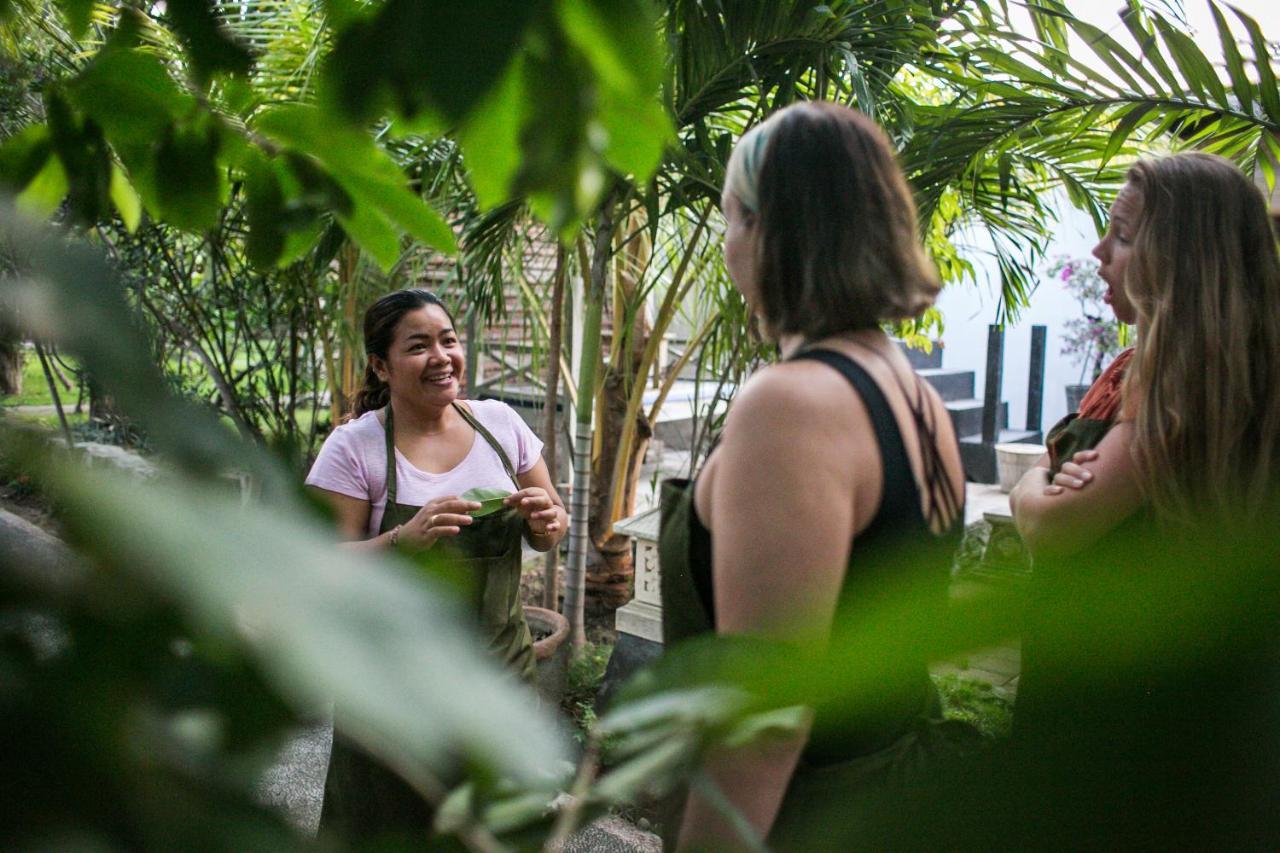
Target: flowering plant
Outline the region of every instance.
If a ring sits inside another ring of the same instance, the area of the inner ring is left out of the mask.
[[[1081,382],[1088,376],[1091,383],[1100,376],[1105,365],[1122,349],[1127,337],[1124,325],[1117,320],[1104,300],[1108,285],[1098,276],[1098,262],[1091,259],[1075,259],[1063,257],[1048,270],[1048,274],[1062,281],[1080,305],[1082,316],[1066,322],[1061,353],[1072,357],[1081,367]]]

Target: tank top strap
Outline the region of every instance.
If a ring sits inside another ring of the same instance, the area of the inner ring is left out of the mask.
[[[808,349],[795,354],[790,360],[812,360],[825,364],[839,372],[849,383],[862,400],[870,416],[882,458],[883,480],[881,504],[876,516],[903,518],[902,513],[921,515],[919,495],[901,433],[887,398],[882,390],[863,367],[845,354],[829,349]]]

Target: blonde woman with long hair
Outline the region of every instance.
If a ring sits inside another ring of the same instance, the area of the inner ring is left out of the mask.
[[[1228,160],[1204,153],[1184,153],[1136,164],[1117,199],[1111,227],[1096,251],[1104,278],[1133,305],[1138,341],[1123,382],[1119,418],[1093,450],[1077,456],[1052,475],[1046,467],[1030,471],[1010,496],[1015,520],[1034,561],[1014,730],[1032,765],[1061,771],[1042,775],[1087,804],[1088,824],[1107,837],[1221,840],[1276,821],[1274,781],[1261,787],[1245,768],[1280,770],[1280,680],[1276,662],[1275,515],[1280,489],[1280,262],[1265,199],[1253,182]],[[1102,796],[1124,786],[1132,800]]]

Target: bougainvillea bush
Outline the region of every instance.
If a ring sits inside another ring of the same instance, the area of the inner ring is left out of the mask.
[[[1104,301],[1107,286],[1098,275],[1098,264],[1095,260],[1063,257],[1047,270],[1049,275],[1063,284],[1080,305],[1082,316],[1066,321],[1061,352],[1081,365],[1081,382],[1092,382],[1098,378],[1106,364],[1127,344],[1127,329],[1116,318]]]

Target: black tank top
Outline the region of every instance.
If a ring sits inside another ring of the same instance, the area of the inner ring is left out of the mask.
[[[799,352],[789,360],[813,360],[828,365],[842,374],[861,398],[871,418],[883,465],[882,499],[873,520],[857,535],[840,594],[836,623],[851,624],[889,588],[899,589],[903,577],[924,586],[922,599],[930,609],[945,609],[951,562],[963,531],[963,499],[958,497],[944,466],[930,409],[918,384],[913,393],[904,385],[920,443],[924,484],[931,494],[931,514],[945,521],[945,530],[938,534],[922,509],[921,491],[915,480],[900,429],[884,393],[862,366],[840,352],[817,349]],[[922,648],[908,676],[884,685],[884,694],[874,713],[854,720],[845,709],[819,703],[804,760],[811,765],[824,765],[857,758],[886,747],[910,730],[920,718],[939,716],[938,698],[928,675],[927,656]],[[698,517],[692,498],[692,483],[685,488],[688,531],[688,574],[711,627],[716,623],[711,571],[713,542],[709,531]],[[667,553],[662,556],[664,577],[667,572]],[[921,619],[933,618],[931,613],[921,613]]]

